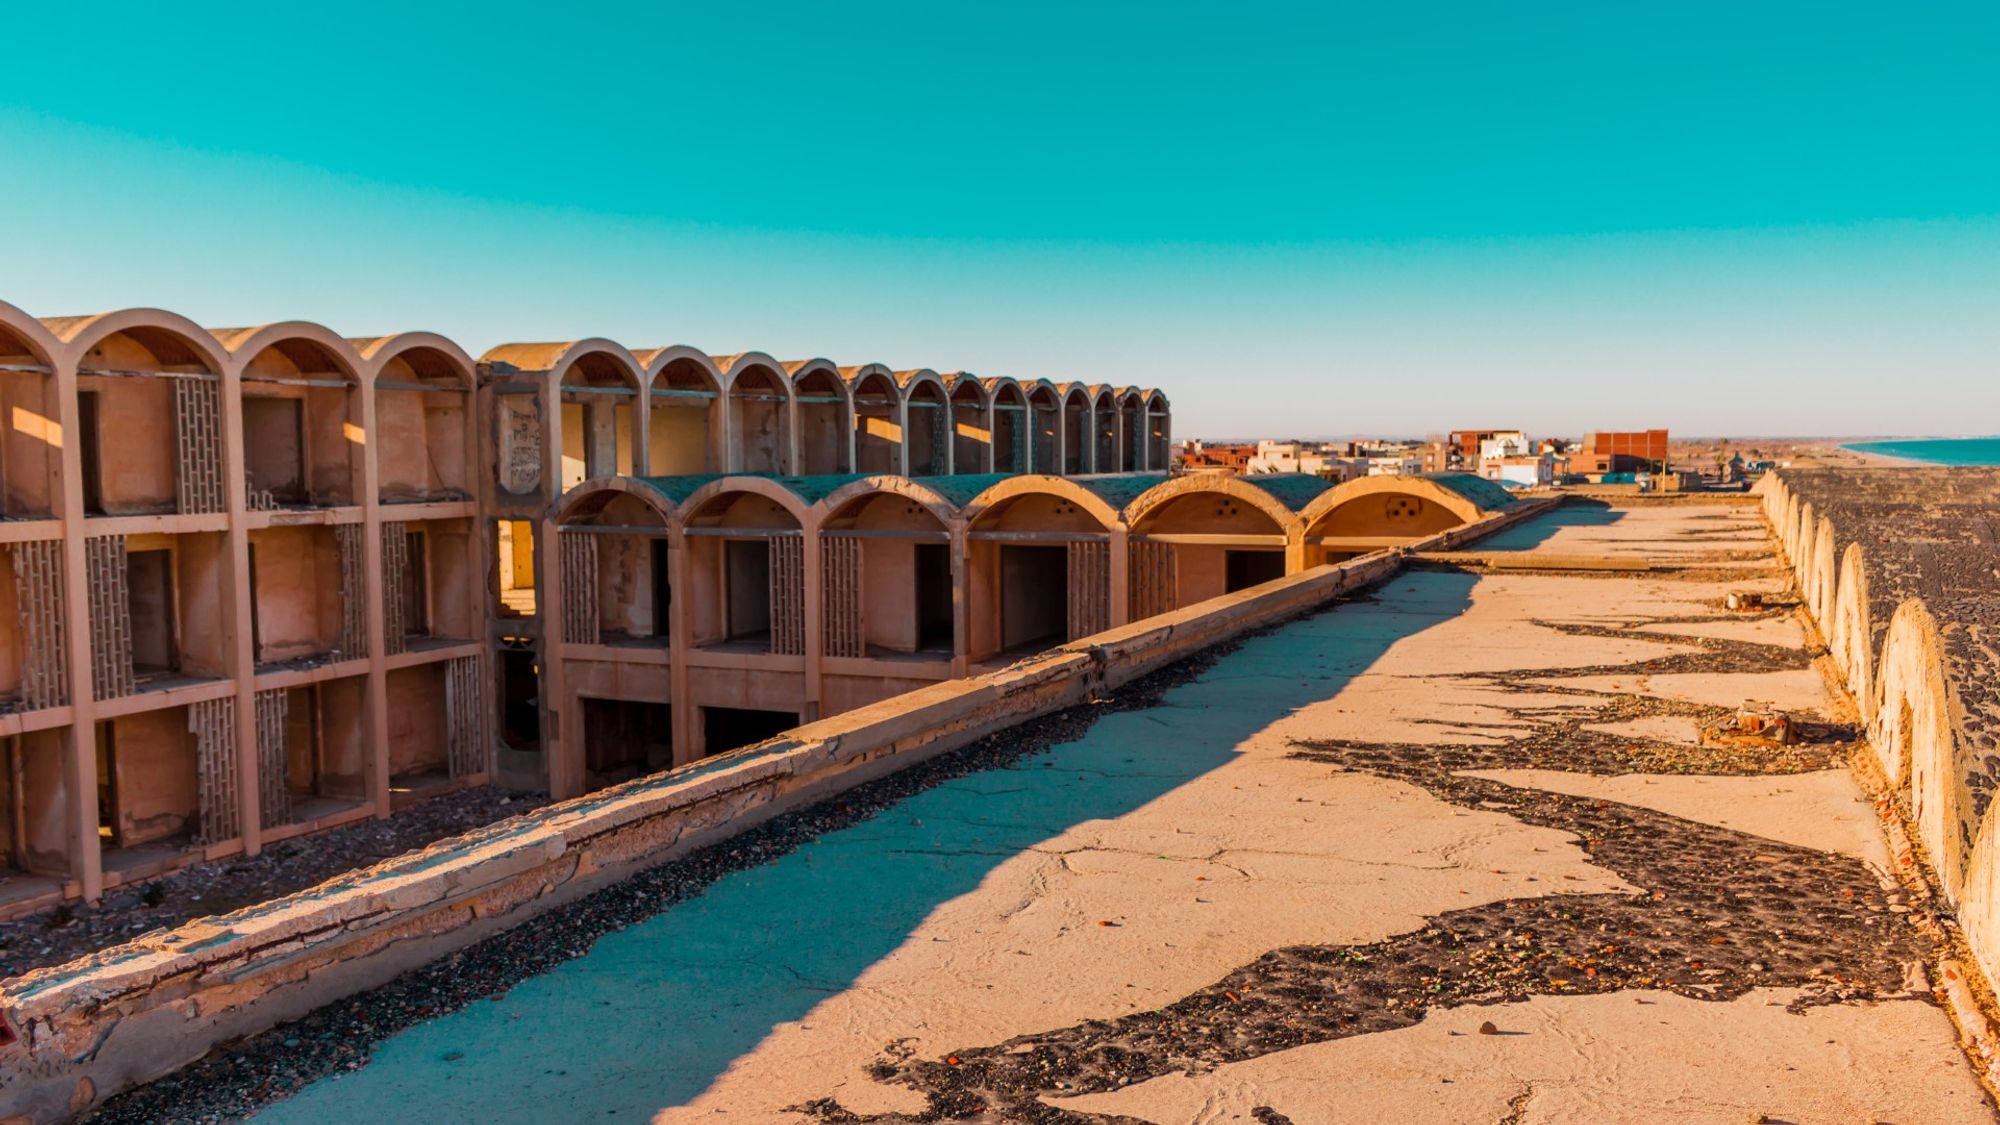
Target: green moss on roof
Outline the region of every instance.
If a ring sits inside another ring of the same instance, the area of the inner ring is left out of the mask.
[[[1295,514],[1299,512],[1314,499],[1335,487],[1333,482],[1315,475],[1302,473],[1244,475],[1236,479],[1263,490]]]
[[[1514,496],[1504,486],[1476,475],[1460,472],[1423,473],[1423,478],[1434,482],[1457,493],[1484,510],[1490,511],[1506,508],[1514,502]]]

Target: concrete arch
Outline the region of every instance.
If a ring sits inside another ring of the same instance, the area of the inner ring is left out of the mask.
[[[711,514],[709,508],[724,497],[742,495],[757,495],[769,500],[784,510],[801,529],[813,528],[815,514],[811,505],[784,483],[771,477],[739,474],[724,476],[706,483],[688,495],[678,506],[680,526],[687,527]]]
[[[620,496],[629,496],[644,504],[659,516],[661,528],[671,527],[677,520],[679,510],[673,501],[641,478],[625,477],[613,477],[589,482],[567,492],[550,507],[548,519],[559,527],[576,524],[591,518]]]
[[[52,334],[66,346],[71,362],[80,367],[90,366],[84,361],[89,352],[115,336],[124,335],[155,355],[162,369],[177,367],[197,367],[206,372],[220,375],[229,362],[220,342],[205,329],[183,316],[154,308],[135,308],[81,317],[59,318],[44,321]],[[163,344],[176,345],[187,354],[162,356],[158,348]]]
[[[952,472],[956,474],[975,474],[993,471],[992,419],[991,396],[983,378],[959,371],[946,377],[950,392],[950,429],[952,436]]]
[[[908,473],[913,476],[945,475],[952,472],[951,404],[948,386],[943,378],[929,369],[908,369],[894,374],[900,393],[904,423],[902,430],[905,461]]]
[[[1027,394],[1020,383],[1012,378],[1001,376],[982,380],[988,401],[991,469],[996,472],[1017,473],[1031,471],[1035,427]]]
[[[1827,635],[1826,640],[1831,643],[1831,625],[1834,619],[1832,601],[1836,586],[1836,535],[1832,518],[1823,518],[1818,521],[1807,555],[1807,570],[1806,595],[1813,618]]]
[[[1438,478],[1422,476],[1370,476],[1348,481],[1313,499],[1300,513],[1305,544],[1303,565],[1312,566],[1398,546],[1475,521],[1504,504],[1479,502],[1475,488],[1499,490],[1499,486],[1462,474],[1448,474]]]
[[[1058,387],[1063,456],[1060,471],[1067,475],[1078,475],[1092,471],[1095,442],[1091,391],[1084,384],[1072,382]]]
[[[690,346],[668,346],[634,353],[643,366],[642,397],[645,403],[645,472],[649,475],[692,475],[719,472],[725,467],[726,437],[723,431],[723,373],[710,356]]]
[[[873,473],[905,473],[902,393],[894,372],[879,363],[839,369],[848,386],[854,421],[855,471]]]
[[[1153,471],[1163,471],[1169,469],[1172,459],[1171,440],[1171,405],[1166,395],[1155,387],[1146,391],[1143,414],[1145,420],[1144,447],[1146,468]]]
[[[838,367],[824,357],[806,360],[784,362],[784,367],[790,377],[797,410],[797,472],[803,475],[839,474],[854,471],[854,434],[852,389]]]
[[[959,513],[944,495],[924,484],[899,475],[884,474],[865,477],[843,485],[813,504],[816,526],[823,526],[855,501],[882,496],[896,496],[923,507],[944,527],[949,528],[958,523]]]
[[[1277,530],[1289,537],[1303,533],[1305,525],[1300,513],[1292,511],[1269,492],[1238,477],[1216,474],[1203,474],[1169,479],[1147,490],[1128,504],[1121,514],[1125,524],[1135,532],[1144,531],[1144,522],[1173,501],[1192,496],[1208,494],[1226,496],[1259,511],[1270,519]]]
[[[604,338],[593,337],[559,342],[517,343],[498,345],[481,357],[481,362],[506,366],[525,374],[545,374],[560,384],[579,385],[571,376],[593,357],[602,356],[620,383],[635,391],[639,388],[643,375],[643,365],[632,352],[617,342]],[[583,378],[593,380],[589,385],[604,385],[602,374],[586,372]],[[605,370],[605,364],[592,364],[601,372]]]
[[[1873,689],[1873,668],[1867,574],[1863,546],[1856,542],[1850,543],[1842,555],[1833,598],[1828,640],[1831,657],[1860,708],[1864,720],[1872,720],[1877,709]]]
[[[1453,525],[1475,521],[1491,510],[1457,490],[1446,486],[1433,477],[1421,476],[1385,475],[1365,477],[1344,482],[1313,500],[1298,515],[1309,531],[1333,511],[1347,504],[1365,497],[1389,494],[1414,496],[1434,503],[1457,518]]]
[[[723,375],[729,472],[785,474],[795,472],[794,425],[796,402],[792,381],[782,363],[765,353],[752,351],[716,358]]]
[[[60,358],[62,344],[46,325],[12,304],[0,300],[0,332],[17,339],[27,355],[33,358],[36,364],[53,368]]]
[[[1117,460],[1119,471],[1126,472],[1144,471],[1149,467],[1146,462],[1146,445],[1144,438],[1147,420],[1143,394],[1135,385],[1117,389]]]
[[[477,382],[475,361],[455,342],[439,334],[425,331],[414,331],[373,338],[350,340],[364,364],[365,380],[372,384],[380,380],[391,364],[400,359],[422,379],[429,381],[425,371],[441,374],[448,370],[459,385],[470,391]],[[409,356],[422,352],[429,358],[419,363],[412,363]]]
[[[247,328],[211,330],[213,334],[229,354],[232,369],[241,375],[247,372],[251,364],[272,348],[284,349],[288,343],[305,342],[322,350],[333,360],[340,375],[352,384],[359,385],[363,380],[364,361],[352,342],[320,324],[306,321],[288,321]]]
[[[1898,607],[1884,645],[1881,671],[1882,699],[1870,737],[1886,776],[1907,801],[1915,834],[1929,853],[1948,899],[1956,903],[1974,831],[1971,796],[1957,758],[1949,688],[1944,674],[1943,647],[1934,617],[1920,600],[1911,598]]]
[[[1045,496],[1070,504],[1096,522],[1101,530],[1108,532],[1125,530],[1125,525],[1120,512],[1096,494],[1067,478],[1051,475],[1029,474],[1006,478],[984,489],[963,506],[961,513],[969,528],[977,528],[980,522],[998,517],[1011,505],[1029,496]]]
[[[1805,581],[1811,538],[1816,527],[1817,514],[1813,502],[1803,501],[1799,508],[1788,558],[1795,578],[1802,587]]]

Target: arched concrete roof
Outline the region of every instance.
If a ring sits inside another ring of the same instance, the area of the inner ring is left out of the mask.
[[[1087,391],[1093,407],[1109,399],[1116,406],[1116,391],[1108,384],[1093,384],[1088,386]]]
[[[924,478],[924,483],[931,485],[958,504],[962,515],[969,524],[980,519],[994,508],[1018,497],[1034,494],[1045,494],[1071,501],[1109,530],[1123,528],[1121,510],[1123,503],[1110,502],[1100,491],[1086,487],[1083,480],[1039,474],[979,474],[950,477]]]
[[[635,390],[639,387],[643,372],[643,366],[632,353],[622,345],[605,338],[584,338],[575,341],[501,344],[491,349],[481,358],[483,362],[508,365],[524,373],[546,373],[561,383],[566,382],[573,368],[585,357],[598,354],[608,356],[619,369],[624,380]]]
[[[882,364],[867,364],[854,367],[840,368],[842,377],[848,383],[850,400],[863,393],[867,385],[879,383],[881,389],[890,399],[900,401],[902,393],[894,372]]]
[[[1027,401],[1027,391],[1020,382],[1010,377],[999,376],[984,378],[982,382],[989,402],[997,403],[1004,390],[1011,389],[1019,395],[1022,403]]]
[[[949,389],[942,378],[935,372],[927,368],[901,370],[893,374],[905,402],[911,401],[918,387],[926,383],[934,386],[940,399],[949,401]]]
[[[876,496],[897,496],[922,506],[948,528],[959,513],[952,502],[938,490],[920,482],[892,474],[879,474],[860,477],[842,484],[815,501],[814,508],[821,523],[834,516],[850,503]]]
[[[1058,385],[1058,392],[1060,396],[1060,403],[1064,408],[1068,408],[1072,400],[1080,396],[1084,407],[1088,408],[1092,406],[1094,398],[1089,387],[1077,381]]]
[[[42,364],[54,367],[62,344],[46,325],[12,304],[0,301],[0,327],[17,337],[35,354]]]
[[[47,319],[43,321],[53,335],[64,344],[78,363],[89,350],[107,338],[134,329],[150,329],[170,334],[181,340],[211,373],[220,374],[228,361],[221,344],[205,329],[184,317],[156,308],[134,308],[86,316]]]
[[[726,356],[715,357],[716,366],[722,371],[724,392],[734,391],[736,382],[747,372],[756,368],[763,368],[769,371],[777,387],[789,398],[794,397],[792,382],[784,365],[766,353],[754,350]]]
[[[343,370],[350,382],[361,382],[364,363],[353,343],[320,324],[306,321],[287,321],[246,328],[210,330],[212,334],[229,353],[232,366],[240,373],[247,370],[250,364],[268,348],[293,340],[307,341],[324,349]]]
[[[641,364],[643,373],[642,386],[649,392],[660,376],[669,366],[682,361],[691,362],[703,372],[710,384],[708,389],[719,393],[724,385],[722,371],[711,356],[699,349],[684,344],[649,349],[634,353],[634,358]]]
[[[1144,396],[1140,387],[1134,386],[1128,386],[1117,389],[1115,393],[1120,407],[1129,405],[1144,406]]]
[[[1307,505],[1299,514],[1308,530],[1331,511],[1362,497],[1386,493],[1401,493],[1431,500],[1468,523],[1513,504],[1513,498],[1503,487],[1470,474],[1458,473],[1437,473],[1414,476],[1402,475],[1369,476],[1345,482],[1322,494]]]
[[[561,497],[551,509],[550,518],[559,526],[593,515],[619,494],[632,495],[659,514],[664,525],[671,525],[677,516],[677,506],[671,498],[651,484],[648,478],[626,477],[607,477],[593,479],[580,484]]]
[[[1328,480],[1303,474],[1289,474],[1255,477],[1204,474],[1169,478],[1147,489],[1123,509],[1126,526],[1136,528],[1141,520],[1174,500],[1194,495],[1211,494],[1231,497],[1263,512],[1281,529],[1287,531],[1304,526],[1299,513],[1316,496],[1335,487]]]
[[[1048,400],[1059,408],[1062,402],[1062,389],[1050,380],[1042,378],[1028,380],[1016,380],[1018,384],[1031,402],[1037,394],[1046,395]]]
[[[439,334],[426,331],[413,331],[351,341],[364,363],[365,376],[371,383],[378,379],[382,371],[389,363],[411,351],[426,350],[438,353],[455,369],[468,390],[477,384],[475,362],[457,343]]]
[[[1146,391],[1146,404],[1149,411],[1155,407],[1170,407],[1170,401],[1167,395],[1161,390],[1157,388],[1153,388]]]
[[[789,376],[796,395],[799,385],[807,378],[815,374],[826,374],[844,400],[851,401],[851,390],[840,369],[829,360],[822,358],[803,360],[784,361],[783,369]]]
[[[954,372],[944,377],[954,403],[960,400],[964,392],[970,391],[970,397],[983,407],[990,403],[990,395],[985,382],[982,378],[967,372]]]
[[[1139,521],[1162,505],[1183,496],[1210,493],[1234,497],[1263,511],[1282,527],[1305,526],[1300,514],[1314,500],[1335,488],[1332,482],[1319,477],[1305,474],[1272,474],[1253,476],[1198,474],[1167,479],[1149,488],[1126,506],[1123,513],[1127,525],[1136,527]]]
[[[730,494],[753,494],[767,498],[786,511],[802,528],[809,525],[812,501],[805,499],[792,485],[793,481],[819,479],[730,475],[712,478],[694,488],[678,501],[677,508],[683,523],[696,517],[709,505]],[[686,481],[693,478],[643,478],[647,485],[657,487],[663,482]]]

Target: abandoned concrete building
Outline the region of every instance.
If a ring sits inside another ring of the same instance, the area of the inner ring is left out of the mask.
[[[453,788],[493,781],[569,796],[1158,611],[1470,518],[1496,502],[1466,482],[1420,484],[1377,529],[1312,480],[1265,488],[1168,480],[1171,404],[1159,390],[705,353],[686,346],[633,351],[605,339],[499,346],[478,359],[434,333],[349,340],[307,321],[216,331],[156,309],[42,320],[0,303],[0,390],[7,417],[0,479],[0,708],[1,915],[9,916],[396,809]]]
[[[425,795],[505,775],[522,787],[577,784],[547,762],[540,710],[542,524],[559,492],[591,478],[684,474],[1137,472],[1164,466],[1170,441],[1169,402],[1159,391],[777,361],[758,352],[716,358],[687,347],[634,352],[605,340],[498,347],[477,362],[453,342],[425,332],[351,341],[310,322],[216,331],[154,309],[42,321],[0,304],[0,389],[7,415],[0,496],[1,697],[5,752],[0,912],[11,914],[316,830],[388,812]]]

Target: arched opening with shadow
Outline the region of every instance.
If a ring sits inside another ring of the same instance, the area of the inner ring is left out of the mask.
[[[1126,472],[1142,471],[1149,467],[1144,460],[1146,451],[1144,406],[1141,394],[1136,388],[1125,388],[1119,395],[1118,403],[1119,419],[1119,471]]]
[[[1092,471],[1094,425],[1089,391],[1081,385],[1071,384],[1063,393],[1061,411],[1063,458],[1060,472],[1064,475],[1076,476]]]
[[[359,342],[361,353],[374,370],[375,432],[369,436],[375,444],[379,499],[383,505],[471,500],[477,446],[474,437],[475,418],[471,400],[476,378],[470,358],[447,340],[424,333]]]
[[[699,500],[691,498],[682,516],[686,544],[689,622],[693,644],[706,649],[752,654],[799,655],[803,653],[803,521],[794,501],[789,504],[768,491],[744,488],[730,478],[722,478],[721,487]]]
[[[725,470],[725,439],[722,429],[721,374],[709,357],[693,348],[673,347],[640,355],[647,368],[647,475],[663,476],[711,474]]]
[[[1011,379],[999,378],[985,381],[989,399],[992,471],[999,473],[1020,473],[1029,471],[1031,429],[1027,402],[1020,386]]]
[[[1376,476],[1346,482],[1319,497],[1302,511],[1308,565],[1340,561],[1374,551],[1397,547],[1471,522],[1511,504],[1513,498],[1500,486],[1466,474],[1440,474],[1432,476]]]
[[[799,473],[809,476],[852,472],[850,407],[846,384],[835,367],[825,359],[787,363],[793,379],[799,420]]]
[[[1165,471],[1171,467],[1171,407],[1167,395],[1156,389],[1149,392],[1146,397],[1146,468],[1155,471]]]
[[[562,370],[560,378],[562,471],[561,489],[565,491],[586,480],[635,472],[638,424],[636,415],[640,377],[637,360],[614,346],[594,346],[575,355]]]
[[[1275,580],[1286,575],[1289,538],[1299,525],[1297,516],[1255,485],[1227,477],[1183,477],[1155,487],[1128,506],[1126,514],[1131,530],[1128,552],[1130,619],[1138,620]]]
[[[1092,412],[1094,440],[1092,473],[1112,473],[1122,471],[1118,435],[1118,407],[1113,391],[1108,387],[1093,388]]]
[[[966,580],[968,652],[974,664],[1016,658],[1111,627],[1110,539],[1119,524],[1117,512],[1084,488],[1062,477],[1023,476],[1004,479],[967,504]]]
[[[79,400],[76,433],[80,453],[84,512],[92,516],[222,513],[227,507],[219,389],[221,357],[210,334],[177,316],[147,309],[90,318],[73,339]]]
[[[948,505],[933,492],[903,481],[888,479],[858,481],[829,496],[819,528],[825,620],[823,647],[826,657],[911,660],[949,663],[955,651],[954,616],[955,588]]]
[[[950,409],[942,383],[935,374],[925,370],[900,372],[898,376],[903,388],[904,436],[908,475],[915,477],[945,475],[951,471]]]
[[[247,503],[251,510],[352,507],[360,503],[365,446],[359,389],[359,357],[348,342],[319,326],[298,324],[217,334],[242,361],[239,380]]]
[[[992,471],[993,437],[986,389],[979,379],[971,375],[961,374],[954,377],[951,392],[952,472],[956,474],[979,474]]]
[[[13,520],[50,518],[57,512],[62,494],[60,485],[62,428],[58,421],[54,357],[58,342],[38,322],[12,306],[0,302],[0,422],[0,518]]]
[[[731,472],[758,474],[787,474],[793,472],[792,399],[791,382],[777,362],[756,352],[733,356],[725,365],[725,384],[728,390]]]
[[[1066,472],[1062,452],[1062,411],[1060,394],[1054,386],[1044,379],[1033,384],[1027,391],[1027,425],[1029,436],[1029,461],[1021,471],[1060,475]]]
[[[567,768],[582,770],[582,790],[592,791],[675,765],[675,728],[668,652],[672,634],[673,569],[668,526],[673,505],[644,481],[617,478],[571,492],[554,514],[560,563],[564,701],[560,709]]]
[[[904,472],[901,398],[891,372],[880,364],[842,369],[851,386],[854,417],[855,471],[867,473],[900,474]]]

